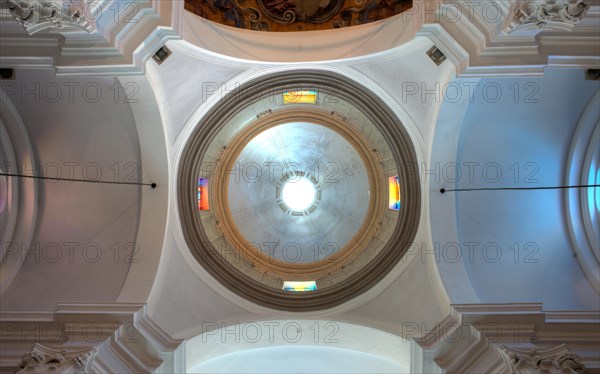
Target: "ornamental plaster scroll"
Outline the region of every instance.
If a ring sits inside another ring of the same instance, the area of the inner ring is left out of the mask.
[[[16,374],[33,373],[47,373],[51,372],[69,374],[84,374],[91,373],[90,369],[98,351],[94,348],[73,349],[68,347],[52,348],[40,344],[36,344],[31,351],[22,356],[17,369]]]
[[[13,16],[25,29],[29,35],[48,29],[52,30],[74,28],[90,32],[93,31],[93,26],[86,18],[85,5],[83,0],[57,0],[53,1],[41,0],[9,0],[8,5],[8,9]]]
[[[586,374],[587,370],[577,355],[569,351],[565,344],[549,349],[533,349],[527,350],[510,348],[506,346],[502,347],[503,352],[509,357],[511,369],[517,374]]]
[[[512,13],[509,17],[509,25],[506,32],[510,33],[518,30],[534,28],[541,29],[560,29],[570,31],[585,16],[591,5],[591,0],[514,0],[511,7]]]

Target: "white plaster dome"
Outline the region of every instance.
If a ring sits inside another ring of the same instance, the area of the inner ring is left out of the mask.
[[[324,126],[310,123],[294,122],[271,127],[255,136],[243,149],[234,165],[234,169],[229,171],[228,192],[229,209],[234,222],[248,242],[253,243],[267,256],[280,261],[305,263],[321,261],[338,251],[351,241],[363,223],[368,209],[370,194],[368,175],[363,161],[352,145],[338,133]]]
[[[416,154],[409,135],[391,109],[375,95],[351,80],[331,72],[299,70],[279,73],[246,84],[222,99],[206,114],[188,139],[179,169],[178,195],[183,232],[192,253],[200,264],[223,285],[239,295],[258,304],[281,310],[308,311],[328,308],[355,297],[381,280],[395,265],[408,249],[417,229],[420,210],[420,189],[418,175],[409,167],[416,164]],[[402,190],[402,209],[398,207]]]

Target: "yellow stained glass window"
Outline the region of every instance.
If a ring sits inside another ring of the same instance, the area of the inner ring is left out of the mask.
[[[317,103],[317,92],[310,90],[303,90],[299,91],[288,91],[283,94],[283,104],[295,104],[306,103],[313,104]]]
[[[393,176],[389,178],[389,209],[394,210],[400,210],[401,202],[400,188],[399,181],[399,176]]]
[[[302,292],[305,291],[312,291],[317,290],[316,281],[284,281],[283,290],[288,291]]]

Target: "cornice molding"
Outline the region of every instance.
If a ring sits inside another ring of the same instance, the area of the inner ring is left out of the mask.
[[[589,368],[600,368],[600,360],[596,354],[600,338],[597,333],[600,328],[600,312],[559,311],[545,312],[541,303],[513,303],[509,304],[468,304],[452,305],[452,314],[421,338],[414,341],[423,349],[423,357],[428,357],[448,373],[482,372],[491,373],[513,372],[514,367],[506,352],[529,352],[533,349],[540,352],[567,352],[581,358],[580,363]]]
[[[145,73],[145,63],[167,40],[178,39],[178,35],[170,26],[172,16],[180,4],[183,8],[183,3],[178,1],[168,2],[157,0],[129,2],[121,9],[118,2],[108,2],[94,3],[98,12],[94,13],[90,10],[84,12],[89,18],[92,13],[95,18],[90,20],[94,27],[88,31],[65,30],[60,32],[46,30],[30,35],[15,21],[1,23],[3,50],[0,64],[16,68],[55,68],[57,76],[104,75],[137,75]],[[2,19],[6,21],[7,17],[4,10]]]
[[[44,312],[16,311],[0,311],[0,328],[3,333],[0,337],[1,352],[0,367],[16,367],[20,357],[28,352],[34,344],[40,344],[51,349],[60,350],[70,347],[78,347],[97,350],[95,367],[103,372],[120,372],[125,368],[131,372],[152,372],[162,365],[165,359],[171,359],[175,351],[182,342],[171,337],[148,316],[145,304],[125,303],[59,303],[57,310]]]
[[[437,7],[436,15],[420,14],[418,10],[408,12],[401,17],[423,17],[417,36],[428,36],[457,66],[457,75],[471,77],[510,76],[541,76],[545,66],[576,68],[600,68],[600,37],[597,32],[600,25],[600,6],[590,6],[582,20],[567,30],[550,31],[528,30],[506,33],[505,27],[515,7],[508,0],[489,0],[482,5],[468,0],[449,0]],[[147,2],[134,1],[135,13],[129,9],[114,9],[114,3],[104,1],[98,4],[98,12],[95,29],[90,33],[84,31],[40,32],[31,36],[15,21],[2,23],[3,55],[0,59],[2,65],[20,68],[46,67],[57,69],[58,76],[89,75],[133,75],[145,73],[145,63],[166,41],[179,39],[182,31],[183,2],[151,0]],[[490,5],[502,12],[502,19],[486,20],[481,11]],[[9,11],[2,10],[3,19],[13,19]],[[568,64],[555,62],[565,58],[569,60]],[[117,13],[117,22],[112,21]],[[416,6],[424,5],[417,1]]]
[[[544,66],[552,65],[552,60],[564,58],[569,60],[569,65],[553,65],[557,67],[582,68],[600,68],[600,35],[596,32],[600,26],[599,6],[591,6],[583,20],[570,31],[564,31],[521,33],[506,34],[501,27],[502,22],[487,22],[481,15],[481,9],[466,0],[447,1],[439,10],[437,16],[440,26],[451,36],[438,39],[431,31],[431,26],[426,24],[421,31],[421,35],[429,35],[436,42],[436,46],[443,51],[450,51],[458,45],[468,53],[468,66],[465,66],[464,59],[458,61],[457,75],[463,77],[516,76],[542,76]],[[495,0],[484,3],[493,4],[504,12],[504,21],[509,15],[510,7],[507,7],[506,1]]]

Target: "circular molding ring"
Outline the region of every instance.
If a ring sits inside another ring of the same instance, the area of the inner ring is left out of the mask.
[[[283,278],[293,276],[295,280],[312,280],[326,277],[331,274],[335,274],[357,257],[371,240],[383,219],[386,208],[386,198],[387,186],[384,182],[383,170],[375,152],[371,148],[367,139],[351,125],[325,112],[308,110],[304,108],[292,107],[293,108],[279,110],[256,121],[239,132],[224,151],[218,161],[216,171],[210,179],[210,202],[219,228],[229,243],[233,244],[234,248],[240,248],[239,253],[260,272],[276,275]],[[250,246],[231,218],[228,195],[228,188],[231,175],[228,171],[233,170],[234,164],[245,147],[255,136],[270,128],[287,123],[300,121],[324,126],[336,132],[346,139],[358,153],[366,167],[371,194],[365,220],[350,242],[334,254],[327,257],[325,261],[302,263],[294,263],[277,260]]]
[[[314,311],[335,307],[356,297],[377,284],[395,267],[411,245],[418,228],[421,205],[421,190],[418,175],[411,171],[418,162],[414,146],[407,131],[391,109],[376,95],[350,79],[336,73],[312,70],[297,70],[278,73],[248,82],[223,98],[222,102],[209,110],[192,133],[182,153],[177,178],[177,198],[184,238],[194,257],[216,280],[235,293],[257,304],[274,309],[298,312]],[[317,87],[320,91],[342,98],[358,110],[375,125],[389,146],[400,178],[403,195],[403,207],[398,213],[398,220],[392,232],[380,251],[366,264],[355,271],[348,279],[319,290],[307,292],[288,292],[270,287],[246,275],[227,261],[223,261],[205,233],[198,213],[195,193],[198,174],[204,156],[218,133],[240,111],[265,96],[287,90],[291,87]]]

